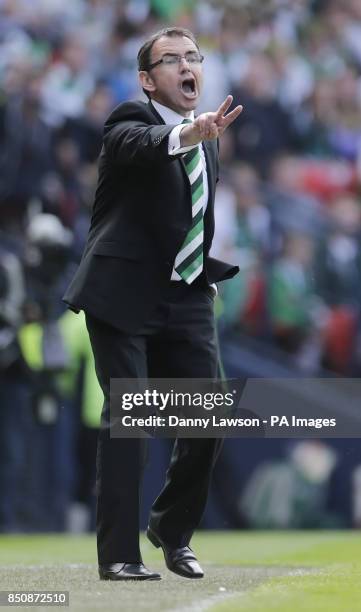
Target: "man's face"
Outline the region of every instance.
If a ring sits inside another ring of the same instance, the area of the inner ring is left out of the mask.
[[[147,72],[142,70],[139,74],[142,86],[149,92],[151,98],[181,114],[186,117],[197,107],[203,83],[202,64],[190,64],[183,58],[180,63],[168,65],[161,63]],[[170,37],[164,36],[157,40],[152,47],[150,64],[156,62],[168,54],[183,56],[190,52],[199,53],[197,46],[187,37],[176,36]]]

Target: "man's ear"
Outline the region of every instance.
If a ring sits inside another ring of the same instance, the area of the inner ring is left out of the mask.
[[[150,93],[155,91],[156,87],[153,80],[149,74],[148,72],[143,70],[138,72],[139,79],[142,89],[143,89]]]

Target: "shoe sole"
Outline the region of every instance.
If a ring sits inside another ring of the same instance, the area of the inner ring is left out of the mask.
[[[107,580],[112,581],[140,581],[151,580],[155,581],[157,580],[161,580],[161,576],[157,577],[149,577],[145,576],[135,577],[125,577],[119,578],[102,575],[99,574],[99,576],[100,580],[107,581]]]
[[[204,577],[204,575],[191,575],[184,573],[181,572],[181,570],[177,570],[169,566],[165,554],[164,556],[166,565],[169,570],[170,571],[180,576],[185,578],[196,579],[200,579]],[[155,534],[151,531],[149,527],[148,527],[146,533],[147,537],[153,545],[157,548],[162,548],[164,554],[164,550],[161,543]]]

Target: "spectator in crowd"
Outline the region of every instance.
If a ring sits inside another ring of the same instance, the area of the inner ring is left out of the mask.
[[[27,263],[26,267],[27,297],[25,304],[23,322],[17,330],[18,343],[10,353],[11,345],[1,352],[7,379],[2,386],[0,418],[3,424],[2,435],[9,434],[3,441],[0,452],[0,488],[8,490],[9,496],[1,496],[0,513],[0,530],[63,531],[68,523],[68,515],[73,499],[80,502],[89,510],[89,524],[94,521],[95,438],[100,419],[101,393],[96,378],[93,358],[84,320],[69,312],[60,313],[58,292],[64,270],[67,265],[72,236],[55,215],[40,214],[34,216],[27,228]],[[13,273],[13,287],[9,286],[4,304],[4,314],[11,304],[12,324],[15,328],[15,313],[19,311],[19,299],[25,300],[15,282],[16,278]],[[12,255],[2,259],[4,264],[10,262],[16,258]],[[6,395],[12,391],[12,399]]]
[[[234,129],[235,151],[237,158],[247,161],[258,169],[263,176],[267,175],[270,162],[274,156],[292,148],[295,144],[290,114],[280,105],[276,95],[277,80],[274,66],[269,57],[264,54],[259,54],[251,57],[248,62],[246,74],[238,87],[232,91],[236,104],[242,102],[248,111],[246,115]]]
[[[275,261],[271,269],[269,283],[269,309],[272,332],[277,344],[289,353],[297,353],[313,328],[312,323],[312,308],[315,295],[312,283],[311,266],[314,246],[310,237],[299,235],[288,235],[285,242],[284,252]]]
[[[40,196],[42,179],[52,165],[54,149],[52,129],[46,123],[42,114],[41,97],[41,88],[44,77],[42,73],[35,69],[24,73],[19,89],[11,93],[1,106],[0,111],[0,137],[1,143],[0,166],[0,221],[6,229],[12,226],[18,233],[24,229],[23,224],[28,205],[31,200]]]
[[[340,374],[355,371],[355,356],[357,336],[357,326],[360,314],[361,260],[360,244],[361,222],[361,206],[353,195],[346,193],[335,198],[330,207],[329,221],[330,227],[328,234],[319,246],[317,261],[317,279],[320,294],[330,309],[330,315],[325,335],[325,346],[324,365]]]
[[[26,444],[24,435],[29,419],[27,408],[27,388],[21,356],[16,336],[21,320],[22,307],[25,296],[25,290],[23,274],[19,258],[1,245],[0,250],[0,532],[17,532],[21,527],[20,517],[23,504],[25,500],[23,493],[23,466],[26,456]]]
[[[87,99],[85,103],[84,113],[79,117],[68,119],[61,132],[69,136],[77,145],[79,149],[80,162],[85,164],[97,162],[102,141],[102,136],[104,120],[114,106],[115,101],[110,88],[104,83],[100,82],[96,86],[94,90]]]
[[[94,76],[87,69],[89,58],[86,46],[82,38],[70,34],[63,39],[59,53],[59,60],[50,65],[44,80],[42,91],[42,99],[48,122],[52,125],[59,126],[68,118],[80,117],[84,112],[87,99],[95,87]]]
[[[240,267],[240,272],[234,280],[231,287],[222,287],[222,296],[224,301],[223,320],[236,327],[240,327],[256,334],[262,330],[264,315],[264,276],[262,270],[264,260],[270,250],[270,215],[263,202],[262,189],[262,183],[256,170],[251,166],[239,161],[231,167],[230,182],[233,190],[234,206],[232,222],[223,234],[232,242],[232,248],[225,249],[225,255]]]

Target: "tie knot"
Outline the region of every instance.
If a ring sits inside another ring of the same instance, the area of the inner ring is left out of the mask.
[[[191,123],[193,122],[189,119],[187,118],[186,118],[182,121],[182,124]]]

